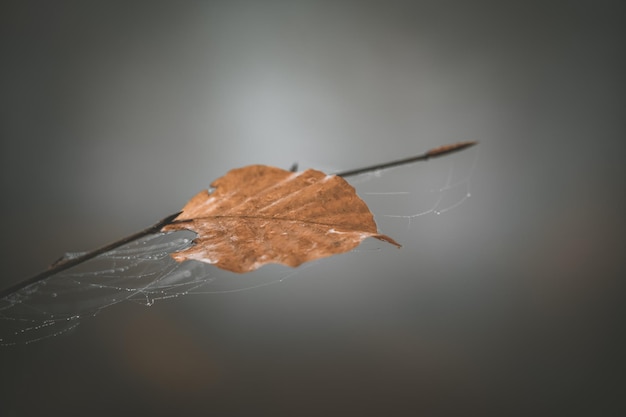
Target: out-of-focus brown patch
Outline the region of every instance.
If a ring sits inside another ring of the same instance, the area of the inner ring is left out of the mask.
[[[194,335],[191,329],[187,331],[183,323],[171,319],[164,314],[155,314],[154,309],[140,314],[135,314],[125,319],[121,329],[121,337],[116,338],[119,342],[119,355],[125,371],[142,389],[152,393],[159,393],[169,398],[177,398],[190,400],[202,396],[218,379],[218,372],[216,362],[212,352]]]

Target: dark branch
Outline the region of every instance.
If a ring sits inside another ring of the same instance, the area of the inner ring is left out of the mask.
[[[136,233],[97,249],[86,253],[73,259],[63,260],[58,261],[48,269],[32,277],[0,291],[0,299],[4,298],[12,293],[32,284],[39,282],[55,274],[80,264],[97,256],[115,249],[123,245],[131,242],[145,236],[159,232],[161,228],[168,224],[181,213],[179,212],[166,217],[150,227]]]
[[[80,264],[97,256],[113,250],[123,245],[148,235],[160,232],[163,227],[173,221],[181,212],[179,212],[166,217],[152,226],[148,228],[107,245],[72,259],[58,261],[45,271],[32,277],[0,291],[0,299],[32,284],[42,281],[51,276],[65,270]],[[444,146],[430,150],[424,154],[390,162],[342,172],[334,174],[343,177],[347,177],[413,163],[430,159],[431,158],[442,156],[465,149],[477,144],[477,142],[463,142]],[[298,169],[295,163],[291,171]]]
[[[399,166],[427,160],[431,158],[439,157],[466,149],[477,144],[477,142],[463,142],[455,144],[443,146],[430,150],[424,154],[403,159],[362,168],[336,173],[335,175],[343,177],[353,176],[361,174]]]

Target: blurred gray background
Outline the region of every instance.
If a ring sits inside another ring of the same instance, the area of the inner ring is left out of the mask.
[[[619,283],[624,277],[624,137],[625,9],[621,1],[412,1],[360,2],[300,0],[175,2],[5,1],[1,4],[0,128],[2,199],[2,287],[42,271],[65,251],[91,249],[141,229],[178,210],[190,197],[231,168],[256,162],[288,168],[293,162],[333,171],[387,161],[462,140],[480,140],[478,150],[454,158],[477,161],[470,178],[472,198],[447,214],[418,217],[402,234],[403,250],[382,246],[376,253],[360,252],[321,261],[281,284],[233,294],[182,297],[146,307],[128,303],[107,309],[69,334],[37,343],[0,350],[0,413],[4,416],[40,415],[428,415],[625,415],[623,297]],[[416,171],[411,168],[383,178],[382,192],[408,189]]]

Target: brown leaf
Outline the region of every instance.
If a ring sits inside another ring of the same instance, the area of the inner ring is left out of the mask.
[[[340,177],[312,170],[296,173],[269,166],[254,165],[232,170],[211,184],[215,190],[211,193],[205,190],[199,193],[188,202],[178,216],[161,231],[190,230],[198,234],[193,246],[171,255],[176,261],[181,262],[190,259],[206,262],[227,270],[240,273],[252,271],[267,263],[280,263],[295,267],[307,261],[345,252],[351,250],[367,237],[373,237],[400,247],[392,238],[378,233],[373,217],[367,206],[357,195],[353,187]]]

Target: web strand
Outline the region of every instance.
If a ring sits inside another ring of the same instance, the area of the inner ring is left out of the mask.
[[[149,306],[157,300],[164,300],[192,294],[218,294],[233,293],[277,284],[293,277],[321,261],[315,261],[295,269],[268,265],[262,270],[242,276],[219,270],[209,265],[193,261],[178,263],[171,258],[170,254],[190,246],[195,234],[189,231],[161,233],[162,226],[171,223],[178,213],[169,216],[146,229],[94,251],[66,255],[42,273],[0,292],[0,346],[28,343],[59,335],[75,328],[83,319],[121,302],[128,301]],[[376,215],[385,218],[407,220],[410,224],[413,219],[431,213],[440,214],[458,207],[469,197],[469,179],[476,163],[475,158],[469,173],[462,174],[460,179],[455,180],[454,163],[445,177],[444,184],[431,190],[435,200],[428,209],[409,214],[395,214],[387,208]],[[388,169],[458,151],[473,145],[472,142],[434,149],[420,156],[336,174],[353,178],[353,183],[366,184],[373,179],[382,179],[388,175]],[[402,199],[402,206],[413,206],[409,199],[414,197],[414,190],[401,190],[387,191],[383,189],[363,192],[366,197],[388,201]],[[451,189],[467,187],[467,194],[450,205],[441,206],[443,199]],[[353,252],[380,251],[380,248],[368,249],[367,245]]]

